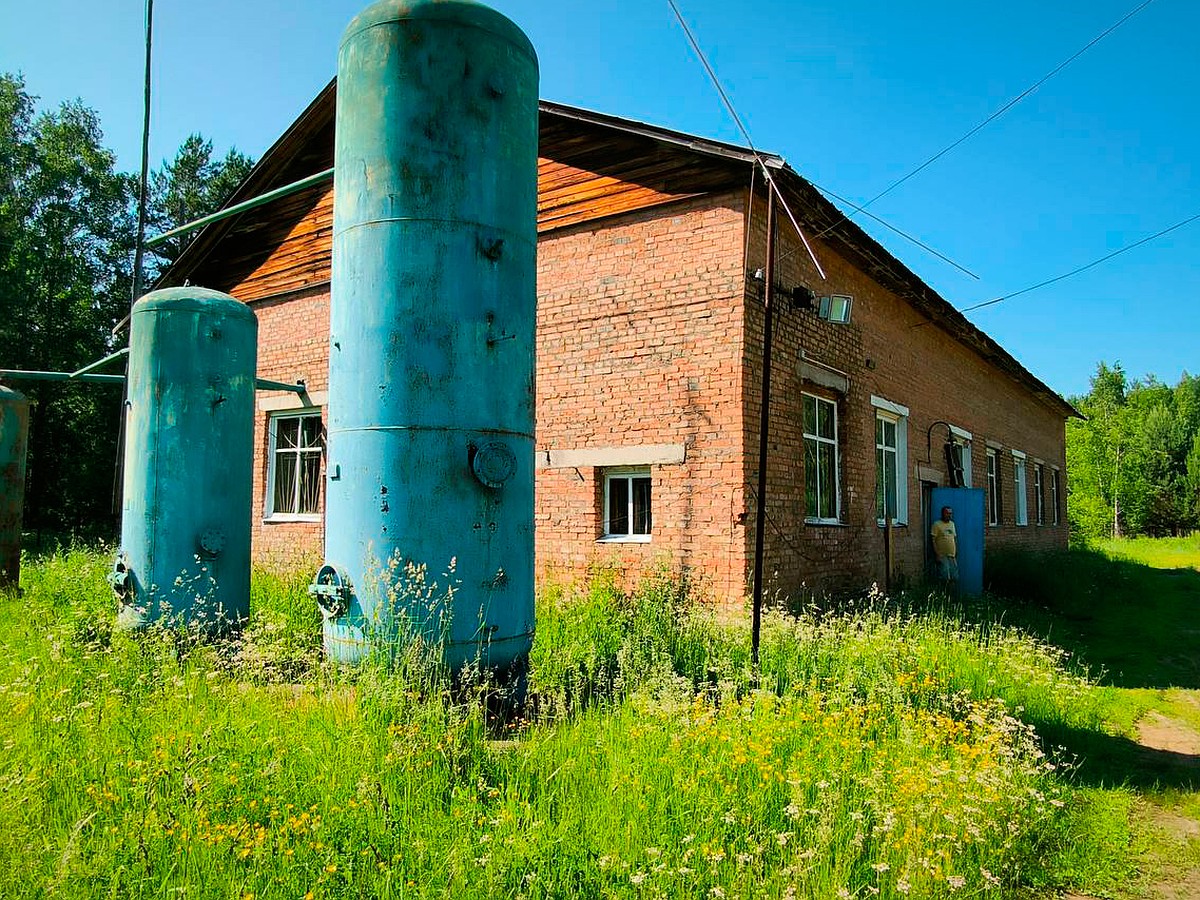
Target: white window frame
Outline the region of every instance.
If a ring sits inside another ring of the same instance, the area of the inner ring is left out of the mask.
[[[841,520],[841,491],[840,486],[841,470],[839,421],[837,401],[811,393],[802,392],[801,427],[803,441],[814,440],[819,444],[831,445],[833,449],[834,469],[834,518],[808,515],[810,511],[806,508],[805,523],[810,524],[839,524]],[[803,421],[803,405],[806,398],[810,398],[819,404],[826,404],[832,408],[833,416],[833,439],[804,431]],[[820,507],[821,485],[818,485],[818,510]],[[805,496],[807,504],[807,482],[808,474],[805,470],[806,487]],[[806,452],[806,448],[802,448],[802,452]]]
[[[268,419],[267,469],[264,490],[264,522],[320,522],[322,517],[323,492],[318,488],[318,511],[313,513],[279,512],[274,509],[278,425],[282,420],[316,418],[323,423],[321,407],[303,407],[295,409],[272,411]],[[297,457],[295,489],[297,496],[300,488],[302,467],[300,462],[303,455],[314,453],[323,458],[325,450],[323,435],[320,446],[313,448],[297,448],[294,453]],[[319,469],[318,480],[323,477]],[[302,423],[298,432],[303,433]],[[297,508],[299,498],[295,496]]]
[[[649,543],[652,539],[654,528],[653,479],[650,466],[604,467],[602,481],[603,503],[602,537],[598,540],[607,543]],[[615,480],[622,480],[626,482],[630,532],[616,534],[610,530],[610,483]],[[633,487],[634,479],[647,478],[650,482],[650,531],[645,534],[633,533],[634,521],[634,494]]]
[[[986,476],[987,482],[987,519],[989,527],[997,527],[1000,523],[1000,497],[1001,485],[999,471],[999,457],[996,448],[985,447],[987,472]]]
[[[897,492],[895,525],[908,525],[908,460],[907,455],[909,408],[881,397],[871,395],[871,403],[875,413],[875,419],[882,419],[893,422],[896,426],[897,443],[896,452]],[[883,518],[877,516],[877,523],[882,527],[885,523]],[[876,470],[876,480],[881,476]],[[876,441],[876,450],[880,449]],[[872,423],[874,433],[875,422]]]
[[[1059,493],[1060,491],[1060,469],[1056,466],[1051,466],[1051,494],[1053,514],[1052,523],[1055,527],[1060,525]]]
[[[1014,507],[1015,525],[1020,526],[1028,526],[1028,518],[1027,474],[1026,470],[1027,462],[1025,453],[1014,449],[1011,453],[1014,461],[1014,484],[1015,500]]]
[[[963,487],[972,487],[972,454],[973,436],[971,432],[950,424],[949,429],[951,433],[957,440],[957,444],[962,448],[961,459],[963,471]]]
[[[1036,525],[1041,526],[1045,526],[1045,496],[1044,492],[1045,488],[1044,464],[1035,462],[1034,467],[1035,520]]]

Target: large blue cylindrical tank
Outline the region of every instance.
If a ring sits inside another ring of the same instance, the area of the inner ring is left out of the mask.
[[[216,633],[243,622],[249,615],[250,538],[257,319],[246,305],[225,294],[201,288],[187,287],[155,291],[138,300],[132,310],[128,372],[121,546],[111,579],[119,601],[119,625],[136,628],[155,623]]]
[[[447,662],[455,668],[477,660],[500,671],[526,661],[533,633],[533,435],[537,164],[537,62],[531,43],[513,23],[488,7],[463,0],[385,0],[368,8],[347,27],[339,53],[335,157],[325,564],[313,587],[325,610],[324,647],[335,660],[356,661],[404,631],[442,631]]]
[[[0,384],[0,588],[19,585],[19,575],[29,412],[28,400],[23,394]]]

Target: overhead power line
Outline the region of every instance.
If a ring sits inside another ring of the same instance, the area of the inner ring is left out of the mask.
[[[756,148],[745,125],[736,110],[690,28],[682,16],[674,0],[668,0],[669,5],[692,47],[717,91],[724,105],[736,124],[758,165],[762,170],[770,189],[777,197],[821,278],[825,280],[826,274],[791,210],[789,205],[779,189],[766,163]]]
[[[818,238],[824,236],[857,213],[862,211],[913,177],[946,154],[957,147],[1012,108],[1043,85],[1094,46],[1154,1],[1144,0],[1139,4],[1034,83],[954,141],[931,156],[915,168],[893,182],[880,192],[859,206],[851,213],[818,234]]]
[[[979,276],[929,245],[910,235],[870,212],[866,212],[863,208],[844,198],[829,189],[810,181],[814,188],[835,200],[851,207],[857,212],[862,212],[873,220],[964,273],[979,281]],[[818,236],[827,234],[835,225],[822,232]],[[787,254],[780,259],[787,259]]]
[[[1081,273],[1135,248],[1164,236],[1169,233],[1200,219],[1200,212],[1156,233],[1136,241],[1093,261],[1064,273],[1042,281],[1021,290],[957,310],[963,313],[988,307],[1006,301]]]
[[[765,162],[753,143],[748,131],[699,45],[693,33],[682,16],[674,0],[667,0],[673,12],[710,79],[718,92],[724,105],[734,121],[762,171],[770,189],[775,193],[820,275],[824,280],[825,274],[791,210],[778,188]],[[980,277],[953,260],[916,238],[872,214],[866,213],[869,217],[906,239],[974,278]],[[861,209],[850,201],[810,181],[821,192],[856,209]],[[777,262],[781,263],[792,256],[796,251],[790,250],[781,254]]]

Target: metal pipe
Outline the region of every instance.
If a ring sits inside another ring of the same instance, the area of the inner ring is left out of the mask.
[[[17,370],[0,370],[0,379],[18,380],[69,381],[101,383],[122,383],[126,380],[124,375],[77,374],[64,372],[31,371]]]
[[[333,178],[333,167],[226,208],[175,228],[146,240],[146,247],[153,247],[170,238],[193,231],[215,222],[267,204],[271,202]]]
[[[70,377],[74,379],[103,367],[107,364],[120,358],[126,356],[129,352],[128,348],[123,348],[99,360],[71,373]]]
[[[767,241],[765,270],[764,323],[757,499],[753,592],[752,659],[755,682],[758,676],[762,602],[762,579],[766,504],[771,362],[773,330],[773,312],[776,212],[775,207],[776,193],[769,189],[767,211]]]
[[[307,388],[305,382],[301,381],[294,383],[284,383],[260,378],[256,378],[256,389],[261,390],[280,390],[293,392],[299,394],[303,394],[307,392]]]
[[[151,115],[153,4],[153,0],[146,0],[145,25],[144,104],[141,165],[139,184],[139,196],[135,253],[133,270],[131,306],[142,295],[143,275],[142,269],[145,245],[145,236],[148,207],[148,188],[149,146]]]

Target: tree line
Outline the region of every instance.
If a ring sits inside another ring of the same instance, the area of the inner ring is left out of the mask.
[[[1200,377],[1184,373],[1173,387],[1152,376],[1131,382],[1120,365],[1101,362],[1091,379],[1089,393],[1069,400],[1085,418],[1067,423],[1068,519],[1074,535],[1085,538],[1180,535],[1200,527]]]
[[[73,371],[125,345],[129,336],[112,332],[131,307],[139,187],[137,175],[117,171],[115,154],[106,147],[98,115],[77,99],[42,111],[20,75],[0,73],[0,369]],[[30,398],[32,408],[27,462],[26,529],[113,535],[119,514],[112,508],[122,394],[120,386],[21,380],[9,383]],[[211,141],[195,133],[152,173],[147,193],[148,235],[157,234],[216,210],[250,171],[254,161],[235,149],[216,157]],[[184,251],[190,235],[155,248],[144,264],[143,283],[151,286],[162,270]]]

